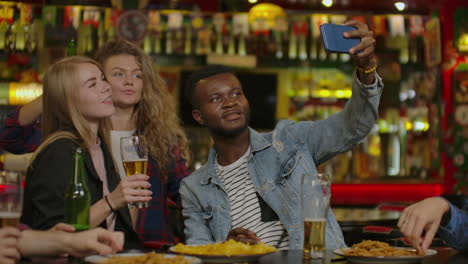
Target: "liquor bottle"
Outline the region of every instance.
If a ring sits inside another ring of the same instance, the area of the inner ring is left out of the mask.
[[[74,39],[72,39],[68,42],[67,47],[67,56],[76,56],[77,52],[76,54],[76,43]]]
[[[283,54],[282,37],[282,32],[278,31],[274,31],[273,33],[276,50],[275,53],[276,58],[280,59],[283,58]]]
[[[232,30],[231,31],[229,34],[229,38],[228,47],[227,53],[230,55],[234,55],[236,52],[236,48],[235,44],[236,42],[236,38]]]
[[[188,25],[185,25],[185,30],[186,34],[185,35],[184,52],[185,55],[190,55],[192,52],[192,28],[190,24],[186,24]]]
[[[100,48],[105,44],[106,40],[106,35],[104,25],[104,23],[100,22],[97,31],[98,44],[98,48]]]
[[[294,30],[291,30],[290,35],[289,42],[288,57],[291,59],[295,59],[297,56],[297,38],[295,32],[294,34]]]
[[[73,226],[76,231],[81,231],[89,229],[90,225],[90,193],[87,186],[85,178],[85,171],[81,148],[77,148],[74,155],[74,164],[73,177],[66,191],[65,196],[65,222]]]
[[[223,36],[222,31],[216,31],[215,49],[215,53],[218,54],[223,54]]]
[[[159,54],[162,52],[162,31],[160,31],[155,33],[154,42],[154,53]]]
[[[86,35],[86,53],[90,54],[91,53],[94,51],[95,47],[94,48],[95,43],[94,38],[94,33],[93,35],[94,30],[92,26],[91,25],[87,25],[86,30],[87,28]]]
[[[153,42],[152,31],[148,32],[144,38],[143,45],[143,49],[146,54],[152,54],[153,52],[153,45],[152,40]]]
[[[166,33],[166,37],[165,50],[166,54],[171,54],[173,53],[172,36],[172,31],[169,29],[167,29]]]
[[[245,56],[247,54],[246,47],[246,36],[242,33],[240,33],[238,45],[238,55],[243,56]]]
[[[15,42],[15,47],[16,51],[22,51],[25,49],[26,45],[26,37],[28,30],[28,29],[27,25],[22,25],[18,23],[16,23]]]

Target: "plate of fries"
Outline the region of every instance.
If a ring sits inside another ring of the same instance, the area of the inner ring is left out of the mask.
[[[222,243],[218,243],[203,245],[188,245],[178,244],[170,248],[169,251],[173,253],[194,256],[202,259],[203,263],[251,263],[256,262],[259,258],[272,253],[277,252],[277,248],[261,243],[253,245],[246,244],[232,240],[229,240]]]
[[[386,263],[399,264],[416,263],[420,262],[423,258],[437,254],[437,250],[429,249],[425,252],[418,252],[414,249],[409,247],[395,247],[391,246],[387,243],[378,241],[369,240],[365,240],[357,244],[355,244],[350,248],[337,249],[333,251],[336,254],[347,258],[349,261],[357,263]]]
[[[135,253],[120,253],[109,255],[102,256],[100,255],[94,255],[85,257],[84,261],[88,263],[99,264],[139,264],[143,263],[160,264],[200,264],[202,263],[201,259],[195,257],[178,255],[170,254],[165,254],[152,252],[146,253]]]

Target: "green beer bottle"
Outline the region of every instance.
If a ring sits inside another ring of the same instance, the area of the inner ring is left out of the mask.
[[[67,56],[76,56],[77,54],[76,50],[77,48],[76,43],[74,39],[72,39],[68,42],[67,47]]]
[[[85,171],[81,148],[78,147],[75,152],[74,157],[74,167],[73,176],[72,180],[67,189],[65,196],[65,222],[70,225],[74,226],[76,231],[81,231],[89,229],[90,225],[90,193],[87,186],[85,178],[86,173]]]

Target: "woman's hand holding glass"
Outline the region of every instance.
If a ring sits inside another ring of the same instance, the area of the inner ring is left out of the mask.
[[[113,192],[109,194],[108,198],[114,210],[119,209],[131,203],[136,203],[143,202],[141,203],[149,202],[152,198],[152,193],[149,189],[152,185],[148,182],[149,178],[149,175],[139,174],[128,176],[123,178],[120,183]]]
[[[123,165],[127,177],[134,175],[145,174],[147,170],[148,156],[148,146],[144,137],[142,136],[131,136],[121,138],[120,146]],[[136,207],[139,208],[145,208],[149,206],[149,202],[147,201],[145,202],[131,202],[128,204],[130,208]]]

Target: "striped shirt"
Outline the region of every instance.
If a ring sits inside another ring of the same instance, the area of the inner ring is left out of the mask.
[[[280,249],[289,249],[289,238],[285,229],[279,220],[273,221],[263,222],[261,218],[261,211],[259,202],[256,191],[249,174],[247,165],[250,154],[250,147],[243,156],[233,163],[226,166],[218,165],[217,158],[215,159],[217,172],[219,177],[224,184],[230,201],[231,209],[232,230],[239,227],[255,232],[262,242],[269,245],[276,246]],[[278,247],[279,239],[282,240]]]

